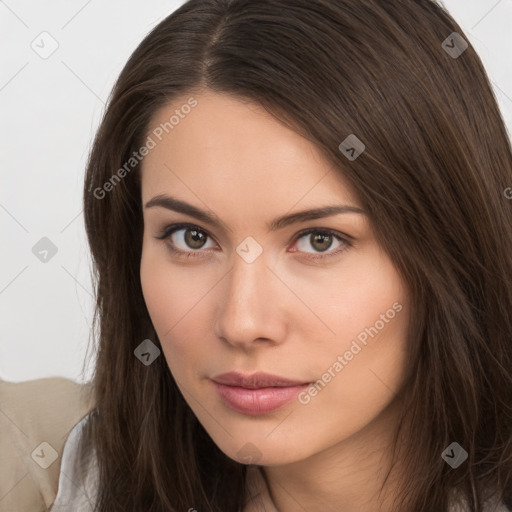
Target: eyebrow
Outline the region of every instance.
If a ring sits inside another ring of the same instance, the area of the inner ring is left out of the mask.
[[[275,231],[296,223],[347,213],[356,213],[366,215],[365,211],[357,207],[349,205],[330,205],[284,215],[279,217],[270,222],[267,226],[270,231]],[[154,197],[146,203],[145,208],[160,207],[192,216],[206,223],[216,226],[225,224],[219,217],[212,213],[200,209],[190,204],[167,195],[159,195]]]

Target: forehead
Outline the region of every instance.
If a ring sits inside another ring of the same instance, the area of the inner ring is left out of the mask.
[[[253,206],[265,207],[277,202],[290,209],[298,201],[308,204],[333,200],[356,204],[356,198],[349,185],[324,157],[313,143],[282,124],[259,105],[227,95],[210,92],[181,96],[157,111],[152,118],[146,135],[156,143],[142,161],[142,196],[145,201],[157,194],[170,193],[188,196],[229,198],[233,202],[242,201]]]

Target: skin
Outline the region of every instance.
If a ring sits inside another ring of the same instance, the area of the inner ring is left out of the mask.
[[[219,448],[232,459],[243,462],[239,451],[250,442],[257,448],[261,468],[268,484],[263,498],[269,511],[319,510],[340,512],[391,510],[392,487],[387,499],[377,495],[389,465],[389,444],[401,403],[395,398],[406,377],[408,306],[407,289],[393,265],[376,241],[366,214],[347,213],[297,223],[271,233],[265,225],[278,216],[326,205],[344,204],[362,208],[355,194],[312,143],[286,127],[260,107],[226,95],[205,91],[193,96],[199,104],[145,156],[142,166],[142,206],[156,195],[167,194],[214,213],[224,223],[215,227],[194,217],[159,207],[144,208],[144,235],[140,274],[144,297],[168,365],[187,403]],[[364,329],[374,325],[395,302],[403,308],[363,347],[307,405],[295,400],[274,412],[255,417],[233,411],[222,402],[210,378],[233,369],[248,374],[261,371],[307,382],[317,382]],[[168,225],[187,221],[200,229],[206,240],[191,247],[185,229],[178,230],[166,240],[157,239]],[[304,228],[329,229],[354,238],[350,247],[333,237],[331,245],[314,243],[314,234],[297,236]],[[264,251],[249,265],[235,250],[250,235]],[[164,122],[191,96],[185,95],[158,111],[150,122],[151,129]],[[173,242],[178,250],[203,254],[195,258],[179,257],[169,249]],[[345,245],[344,251],[322,261],[310,257],[335,252]],[[261,510],[252,501],[245,510]]]

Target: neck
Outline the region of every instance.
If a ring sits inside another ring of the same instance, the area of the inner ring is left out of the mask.
[[[391,468],[391,444],[400,404],[395,401],[376,419],[362,430],[337,444],[304,460],[280,466],[269,466],[262,468],[262,475],[268,491],[266,498],[278,512],[294,512],[298,510],[322,510],[326,512],[355,512],[361,510],[369,512],[390,512],[394,509],[392,501],[397,477],[395,468],[388,474]]]

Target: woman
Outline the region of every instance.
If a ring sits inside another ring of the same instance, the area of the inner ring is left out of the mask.
[[[459,26],[442,7],[430,0],[260,0],[190,0],[159,24],[135,50],[117,81],[92,149],[85,179],[84,215],[97,278],[98,359],[93,382],[95,407],[69,437],[62,466],[69,478],[61,484],[55,505],[105,511],[257,511],[261,510],[396,511],[508,510],[512,505],[512,342],[512,205],[503,192],[512,185],[512,151],[483,65]]]

